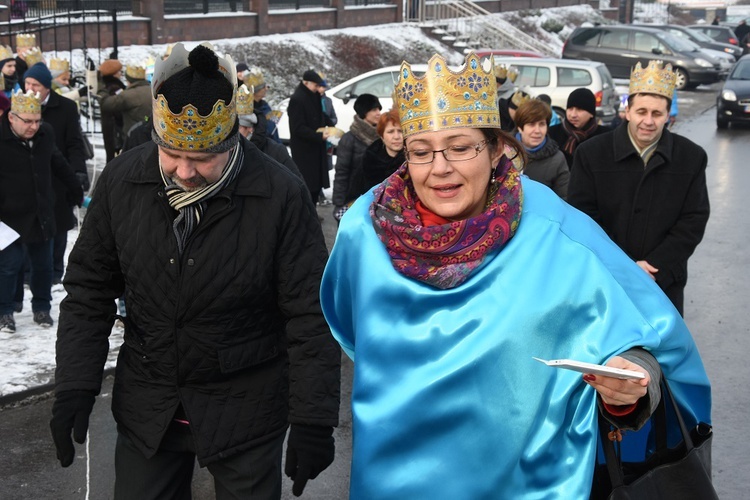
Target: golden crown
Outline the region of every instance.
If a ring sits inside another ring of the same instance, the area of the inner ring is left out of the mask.
[[[4,76],[0,71],[0,89],[4,89],[5,84],[4,81]]]
[[[514,66],[509,66],[503,63],[494,66],[494,73],[496,78],[502,80],[510,79],[511,82],[515,82],[519,74],[518,69]]]
[[[30,90],[24,94],[20,89],[12,94],[11,101],[11,110],[15,113],[41,114],[42,110],[42,102],[41,95]]]
[[[126,68],[126,76],[135,79],[140,79],[142,80],[146,78],[146,69],[144,66],[134,65],[128,65]]]
[[[236,100],[237,102],[237,114],[240,116],[251,115],[254,111],[254,90],[252,86],[248,87],[245,83],[238,88]]]
[[[261,69],[257,67],[254,67],[244,72],[244,78],[243,80],[246,85],[251,86],[256,90],[260,90],[266,85],[264,77]]]
[[[237,80],[235,66],[231,56],[219,57],[219,70],[230,84],[233,90],[230,102],[219,99],[215,102],[210,113],[206,116],[200,115],[196,107],[191,104],[185,105],[177,115],[171,111],[164,95],[158,93],[163,83],[172,76],[190,65],[188,59],[189,53],[182,43],[176,43],[168,59],[156,61],[152,80],[153,116],[154,128],[159,138],[173,149],[195,151],[202,151],[213,147],[224,141],[230,134],[237,120],[236,97]],[[205,42],[203,44],[215,52],[211,44]]]
[[[663,62],[658,60],[650,60],[646,69],[642,68],[641,63],[638,62],[631,72],[629,87],[629,95],[633,95],[639,93],[656,94],[667,98],[671,100],[673,98],[676,79],[676,75],[672,68],[671,64],[663,65]]]
[[[10,46],[0,45],[0,60],[11,59],[14,57],[13,55],[13,51]]]
[[[58,72],[58,74],[62,74],[70,71],[70,64],[68,60],[62,59],[52,58],[49,63],[49,70],[54,73],[54,72]]]
[[[38,47],[32,47],[25,55],[24,59],[27,64],[29,68],[38,63],[44,61],[42,53]]]
[[[436,54],[430,58],[426,74],[416,77],[407,61],[402,63],[398,82],[394,92],[394,102],[398,110],[404,137],[424,132],[466,127],[479,128],[501,128],[496,98],[497,88],[491,60],[487,70],[482,67],[479,57],[475,53],[471,52],[466,55],[465,66],[456,72],[448,68],[444,59]]]
[[[17,48],[21,48],[36,47],[36,34],[16,34],[16,44]]]
[[[516,108],[523,104],[523,103],[527,102],[531,100],[531,96],[527,93],[521,90],[517,90],[511,97],[511,101],[516,107]]]

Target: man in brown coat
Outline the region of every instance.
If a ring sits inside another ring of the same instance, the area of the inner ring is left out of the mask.
[[[125,73],[128,85],[124,90],[118,92],[113,95],[105,88],[99,91],[100,105],[103,112],[122,116],[123,124],[122,130],[126,138],[132,128],[151,115],[151,109],[152,103],[149,83],[145,77],[146,68],[141,66],[127,65]]]

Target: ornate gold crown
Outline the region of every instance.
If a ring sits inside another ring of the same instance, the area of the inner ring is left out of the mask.
[[[631,72],[629,87],[629,95],[640,93],[654,94],[666,97],[671,100],[673,98],[676,79],[676,75],[670,63],[663,66],[663,62],[659,60],[650,60],[646,69],[642,68],[641,64],[639,61]]]
[[[49,63],[49,70],[54,73],[54,72],[58,72],[58,74],[62,74],[70,71],[70,64],[68,60],[62,59],[52,58]]]
[[[142,80],[146,78],[146,69],[144,66],[134,65],[127,65],[125,75],[133,79],[140,79]]]
[[[175,114],[170,110],[166,98],[158,92],[164,82],[176,73],[189,66],[188,52],[182,43],[176,43],[168,59],[156,61],[151,85],[153,101],[153,118],[154,128],[159,138],[172,148],[180,150],[200,151],[212,148],[225,140],[231,132],[237,119],[236,96],[237,81],[235,64],[230,56],[222,57],[216,54],[219,60],[219,69],[233,89],[231,101],[227,103],[220,99],[216,101],[210,113],[206,116],[200,115],[196,107],[190,104],[184,106],[180,113]],[[211,44],[205,42],[203,44],[215,52]]]
[[[237,114],[240,116],[251,115],[254,111],[254,90],[252,86],[248,87],[245,83],[238,88],[236,100],[237,104]]]
[[[531,100],[531,96],[527,93],[521,90],[517,90],[511,97],[511,101],[517,108],[522,104]]]
[[[11,59],[14,57],[13,55],[13,51],[10,46],[0,45],[0,60]]]
[[[444,59],[439,55],[434,55],[429,59],[427,73],[418,77],[412,72],[411,65],[405,61],[402,63],[398,82],[394,92],[394,102],[398,110],[404,137],[424,132],[466,127],[479,128],[500,128],[499,114],[496,100],[497,88],[491,61],[487,70],[483,69],[478,56],[471,51],[465,58],[465,66],[456,72],[448,68]]]
[[[41,114],[42,110],[41,95],[30,90],[24,94],[20,89],[12,94],[11,101],[11,110],[15,113]]]
[[[509,66],[505,64],[494,65],[494,73],[496,78],[503,80],[510,79],[511,82],[515,82],[519,74],[518,69],[514,66]]]
[[[38,47],[32,47],[25,55],[24,59],[30,69],[34,64],[44,61],[42,53]]]
[[[257,67],[253,67],[244,72],[244,80],[243,80],[246,85],[251,86],[256,90],[254,91],[262,90],[262,88],[266,86],[266,83],[261,69]]]
[[[36,47],[36,34],[16,34],[16,44],[17,48],[21,48]]]

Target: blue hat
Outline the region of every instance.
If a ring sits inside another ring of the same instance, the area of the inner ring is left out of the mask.
[[[52,76],[50,71],[47,67],[43,62],[40,62],[35,64],[24,73],[24,78],[33,78],[40,82],[47,89],[51,88],[52,80]]]

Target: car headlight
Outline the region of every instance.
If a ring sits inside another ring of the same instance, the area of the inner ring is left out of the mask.
[[[723,49],[724,51],[725,52],[731,55],[735,54],[734,53],[734,50],[732,48],[728,48],[728,47]]]
[[[706,60],[701,58],[697,58],[693,61],[698,65],[705,68],[709,68],[713,67],[713,64]]]
[[[723,90],[721,94],[721,98],[726,101],[736,101],[737,99],[735,92],[731,90]]]

